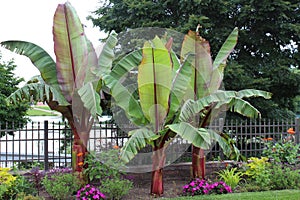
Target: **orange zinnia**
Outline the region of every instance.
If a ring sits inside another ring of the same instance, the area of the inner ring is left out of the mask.
[[[78,166],[82,166],[83,164],[83,162],[79,162],[78,165]]]
[[[78,157],[83,156],[83,153],[81,152],[77,154]]]
[[[115,149],[119,149],[119,147],[120,146],[116,145],[112,147]]]
[[[270,141],[274,139],[272,138],[267,138],[266,140]]]
[[[289,128],[287,131],[288,133],[292,135],[295,134],[295,130],[294,132],[293,128]]]

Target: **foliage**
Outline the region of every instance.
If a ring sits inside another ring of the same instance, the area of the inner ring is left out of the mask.
[[[15,77],[14,72],[17,66],[15,64],[13,60],[6,62],[1,60],[2,58],[1,54],[0,52],[0,77],[1,75],[0,84],[0,128],[3,129],[9,129],[16,128],[20,127],[28,121],[26,117],[25,119],[27,109],[29,108],[29,104],[28,101],[21,101],[17,104],[13,105],[9,104],[6,102],[6,98],[11,94],[18,89],[18,85],[24,80],[21,78]],[[3,132],[0,132],[1,133],[1,137],[5,135],[7,133]]]
[[[234,190],[237,186],[242,178],[243,174],[242,172],[237,172],[238,169],[236,168],[227,168],[217,172],[217,173],[220,179],[224,181],[227,185],[231,187],[232,190]]]
[[[50,196],[56,199],[61,200],[70,199],[74,194],[76,192],[81,188],[83,183],[78,174],[57,172],[50,172],[52,173],[48,174],[43,178],[42,183],[45,189]]]
[[[99,153],[93,152],[89,152],[89,153],[86,157],[84,163],[85,169],[83,173],[88,177],[90,182],[100,182],[108,178],[120,178],[122,174],[125,174],[121,171],[123,166],[124,168],[124,164],[121,159],[120,161],[119,154],[119,150],[115,149],[110,150]]]
[[[260,158],[252,157],[250,158],[249,159],[249,163],[246,164],[246,170],[244,174],[251,178],[255,179],[258,175],[266,173],[265,172],[266,167],[270,164],[266,161],[268,161],[268,158],[264,157]]]
[[[1,185],[4,184],[8,186],[12,186],[14,182],[16,179],[17,178],[10,173],[9,172],[10,168],[0,168],[0,183]]]
[[[291,166],[287,165],[277,164],[271,164],[266,167],[263,173],[258,173],[255,175],[255,179],[248,179],[246,184],[240,186],[242,187],[239,188],[243,188],[239,191],[247,191],[251,192],[256,191],[275,190],[290,189],[298,189],[300,186],[300,171],[299,169],[295,170]]]
[[[228,0],[210,1],[195,1],[183,0],[179,1],[173,0],[159,1],[145,0],[141,2],[138,0],[126,1],[128,0],[105,0],[89,18],[95,26],[100,27],[103,31],[108,32],[115,30],[117,33],[131,29],[143,27],[153,27],[170,28],[186,34],[188,30],[193,29],[200,23],[202,26],[201,35],[211,42],[212,52],[217,52],[224,40],[233,28],[237,26],[240,31],[239,41],[231,58],[232,62],[229,62],[225,70],[225,76],[224,80],[226,89],[233,90],[239,90],[247,88],[253,88],[268,91],[274,94],[273,99],[269,101],[261,99],[254,99],[250,101],[262,114],[265,118],[278,118],[290,116],[290,111],[294,111],[293,98],[300,92],[299,87],[300,75],[293,72],[290,67],[299,67],[299,52],[300,30],[297,23],[300,19],[300,14],[299,3],[297,0],[285,1],[277,0],[273,1],[265,0],[260,1],[256,0],[247,1],[243,0],[227,1]],[[266,18],[269,23],[265,23]],[[215,57],[216,53],[212,55]]]
[[[33,185],[23,176],[19,175],[15,175],[15,176],[9,173],[9,168],[0,168],[0,195],[1,199],[13,199],[15,198],[17,194],[21,193],[28,194],[36,194],[36,191]]]
[[[300,144],[295,144],[295,142],[291,140],[287,141],[283,140],[277,141],[267,141],[266,144],[266,149],[263,150],[263,154],[264,156],[269,158],[272,162],[277,163],[282,163],[295,164],[298,160],[298,151],[300,147]]]
[[[56,63],[46,51],[37,45],[26,41],[8,41],[0,42],[2,46],[21,55],[27,56],[40,72],[42,77],[38,81],[27,84],[10,96],[9,100],[15,102],[28,98],[40,99],[47,102],[50,108],[62,113],[64,117],[68,120],[74,136],[72,158],[72,168],[77,171],[82,171],[82,167],[78,165],[82,160],[85,154],[80,158],[75,157],[79,153],[83,153],[87,152],[87,142],[94,119],[102,112],[100,105],[100,95],[101,84],[97,84],[99,77],[96,77],[93,70],[106,67],[111,65],[111,57],[108,51],[113,47],[109,44],[105,45],[98,60],[95,50],[91,42],[87,38],[84,32],[84,28],[75,10],[69,2],[63,4],[58,4],[53,19],[53,30],[54,50],[56,58]]]
[[[19,193],[18,195],[17,193],[16,200],[44,200],[44,198],[42,197],[30,195],[28,195],[24,193]]]
[[[40,193],[42,186],[42,181],[45,175],[44,171],[40,171],[40,168],[38,167],[33,167],[30,171],[29,173],[30,175],[29,179],[34,186],[37,191],[38,195]]]
[[[114,200],[118,200],[122,199],[122,197],[128,194],[130,189],[133,187],[133,183],[130,181],[126,179],[121,179],[117,178],[109,179],[109,178],[102,181],[101,182],[100,190],[105,194],[106,194],[108,199]]]
[[[76,199],[79,200],[83,200],[100,199],[106,199],[106,197],[103,193],[102,194],[98,188],[93,186],[89,184],[85,185],[84,187],[77,191],[76,195]]]
[[[222,194],[231,193],[232,191],[230,187],[231,186],[225,185],[227,184],[221,181],[210,184],[209,185],[208,181],[202,179],[202,180],[197,178],[197,179],[191,181],[190,183],[183,186],[183,190],[182,195],[187,196],[191,196],[209,194]]]
[[[17,195],[18,194],[22,193],[28,195],[33,194],[31,195],[36,195],[37,193],[36,188],[35,190],[34,186],[28,179],[21,175],[17,175],[15,180],[13,184],[8,189],[8,190],[4,196],[8,199],[9,198],[15,198]]]
[[[268,170],[271,177],[270,186],[272,190],[292,189],[299,189],[300,187],[300,170],[298,169],[296,169],[296,170],[289,166],[283,165],[272,165]]]

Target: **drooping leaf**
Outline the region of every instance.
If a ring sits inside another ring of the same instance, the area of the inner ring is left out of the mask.
[[[143,112],[145,116],[154,126],[156,131],[158,131],[160,126],[162,125],[167,113],[169,108],[168,104],[172,81],[172,66],[169,53],[162,42],[157,36],[150,42],[146,42],[143,49],[143,58],[141,63],[138,69],[138,87],[140,102]]]
[[[143,129],[137,129],[129,132],[128,134],[131,136],[128,140],[124,146],[121,150],[121,154],[120,156],[122,160],[126,163],[127,163],[137,154],[139,150],[145,147],[147,143],[148,143],[159,138],[161,136],[157,135],[150,130],[145,128],[141,128]]]
[[[131,71],[132,70],[138,67],[141,62],[142,58],[142,50],[135,50],[122,58],[113,68],[110,73],[111,76],[118,80],[122,78],[124,75],[128,75]]]
[[[195,146],[204,149],[209,149],[211,144],[211,140],[210,135],[207,129],[202,128],[198,129],[194,127],[190,124],[185,122],[180,122],[180,123],[168,125],[167,127],[171,129],[171,130],[179,135],[184,139],[188,141],[194,145]]]
[[[211,139],[217,142],[220,146],[223,151],[224,154],[228,157],[230,156],[231,152],[231,147],[229,143],[221,136],[216,132],[212,130],[208,130],[210,135]]]
[[[90,82],[86,84],[78,90],[78,93],[84,105],[84,107],[88,109],[93,117],[95,118],[99,115],[101,115],[102,111],[100,104],[100,95],[95,91],[93,82]]]
[[[218,109],[222,107],[233,112],[236,112],[240,114],[245,116],[254,118],[259,117],[260,114],[258,110],[255,108],[248,102],[240,98],[247,97],[262,97],[268,99],[272,96],[270,93],[258,90],[250,89],[241,91],[241,93],[233,91],[222,91],[220,90],[214,93],[200,99],[196,101],[190,100],[186,101],[186,102],[183,106],[182,112],[180,114],[180,121],[188,121],[198,114],[204,110],[206,110],[213,105],[215,107],[212,109]]]
[[[56,72],[56,65],[54,61],[48,53],[43,49],[37,45],[34,44],[29,42],[23,41],[4,41],[6,42],[1,42],[1,45],[9,50],[28,57],[34,65],[40,72],[43,79],[47,85],[53,87],[56,92],[56,99],[59,100],[60,104],[63,105],[68,105],[69,103],[65,100],[64,96],[62,96],[60,88],[58,84]]]
[[[132,121],[135,125],[139,126],[147,124],[148,122],[143,113],[140,105],[138,101],[133,96],[133,95],[126,87],[122,85],[122,83],[118,80],[109,75],[104,75],[103,79],[107,87],[110,88],[110,91],[116,105],[120,107],[124,110],[126,114],[128,119]]]

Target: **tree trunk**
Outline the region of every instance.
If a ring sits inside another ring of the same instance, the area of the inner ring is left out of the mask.
[[[72,168],[74,172],[82,172],[83,170],[84,158],[88,151],[87,148],[88,136],[90,136],[86,133],[81,133],[80,136],[76,128],[72,122],[70,124],[74,138],[72,150]]]
[[[192,149],[192,177],[195,178],[200,178],[205,179],[205,157],[204,150],[200,148],[196,147],[193,144]]]
[[[165,162],[165,158],[166,158],[165,154],[165,150],[162,146],[162,148],[154,148],[154,150],[152,158],[152,176],[151,191],[150,193],[156,197],[161,197],[164,191],[163,182],[163,169]]]

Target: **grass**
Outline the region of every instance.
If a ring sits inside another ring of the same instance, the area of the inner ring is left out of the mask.
[[[169,199],[170,200],[229,200],[227,199],[234,200],[300,200],[300,190],[276,190],[278,191],[273,191],[255,192],[235,193],[220,195],[200,195],[192,197],[181,197]]]
[[[56,111],[52,111],[48,106],[33,106],[35,107],[30,107],[32,108],[27,111],[27,116],[56,116],[58,115]]]
[[[39,110],[31,109],[27,111],[27,116],[57,116],[57,115],[52,113]]]

